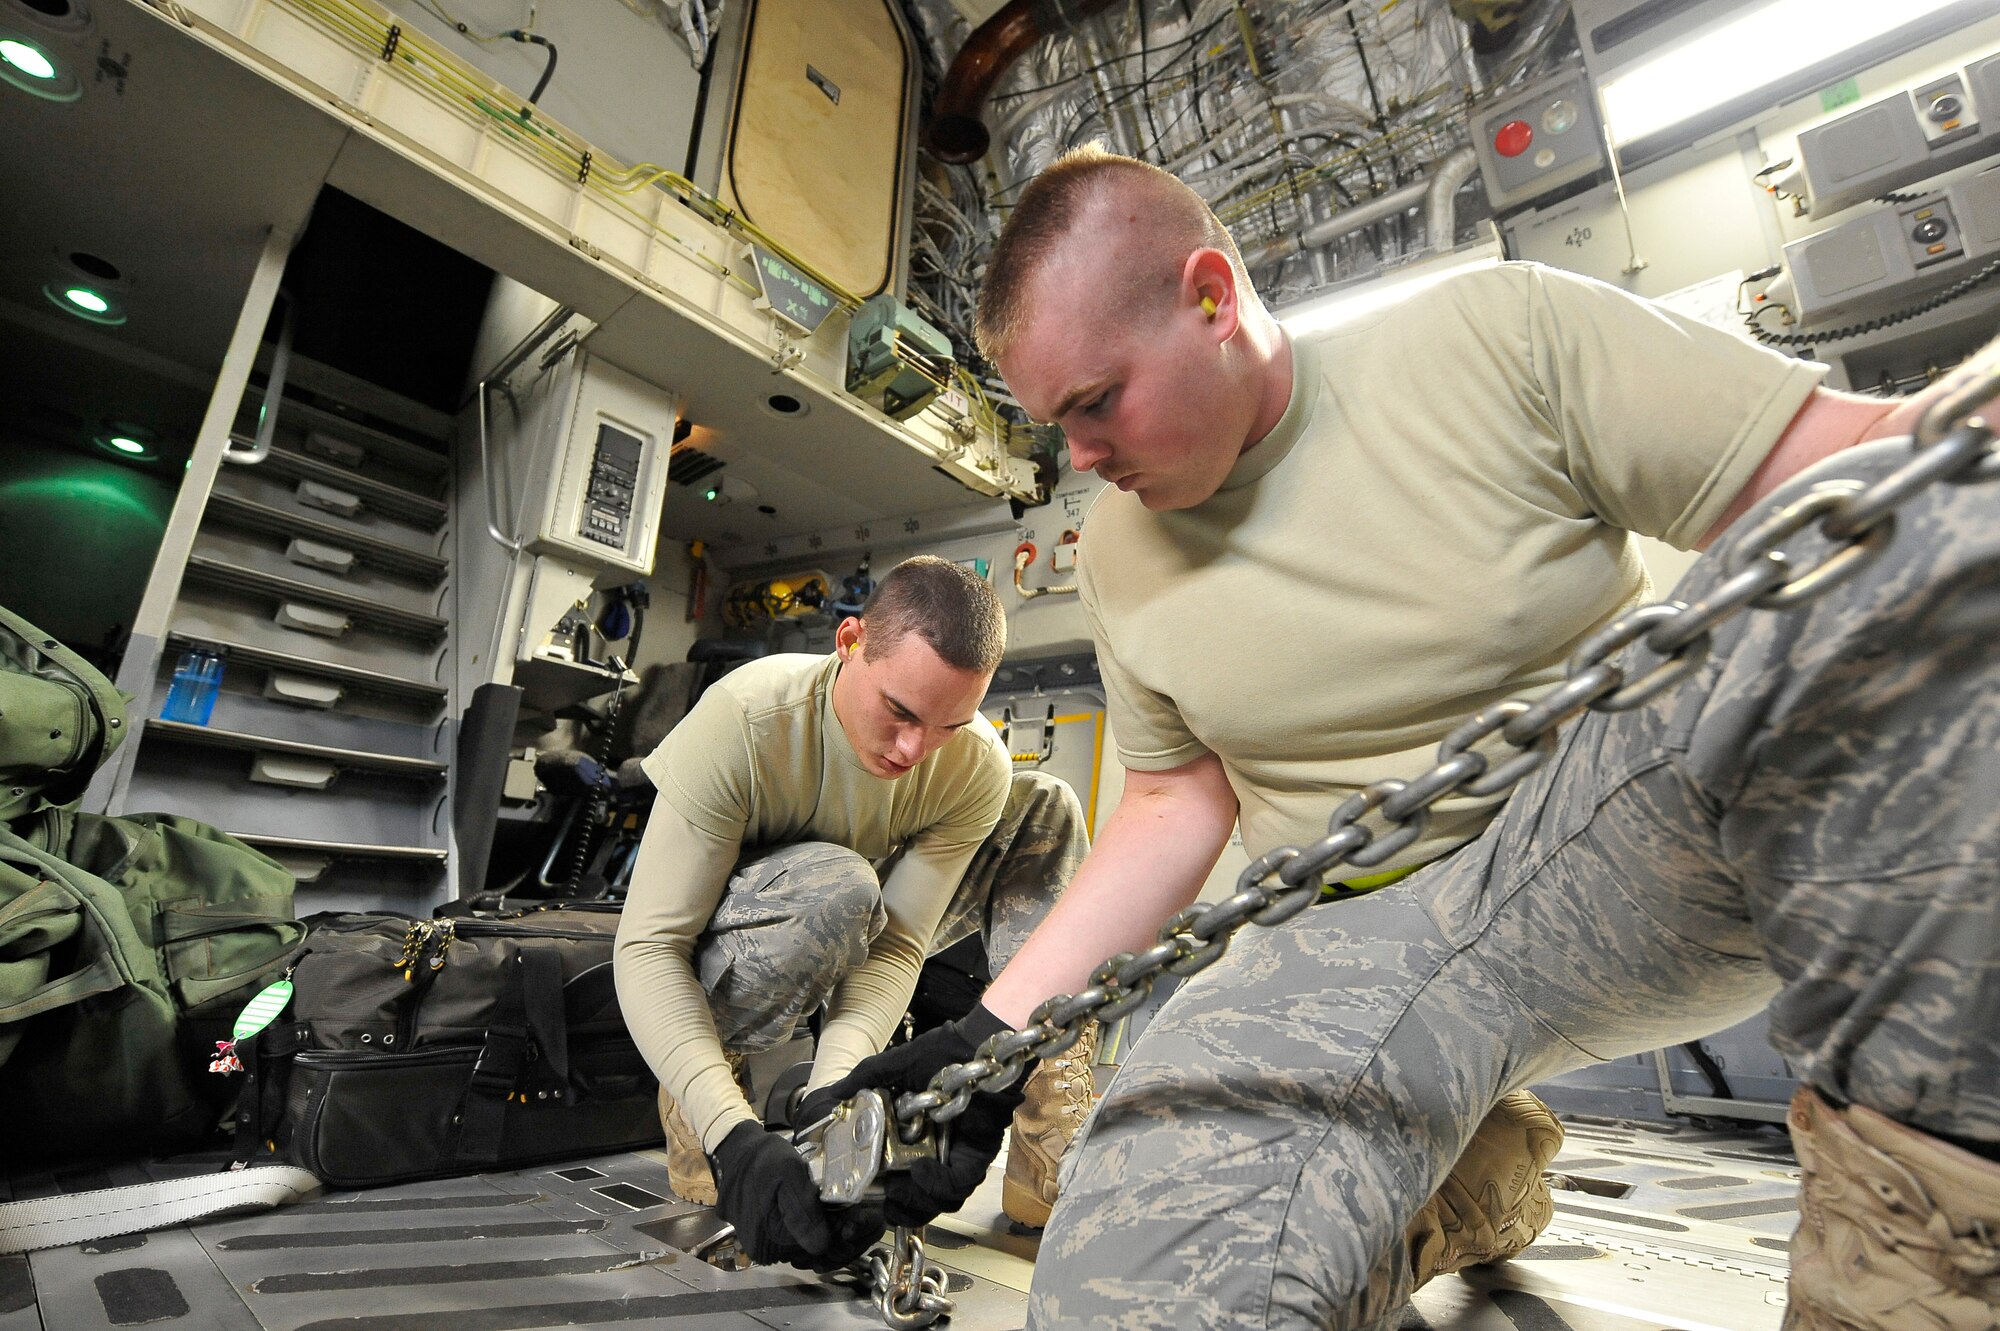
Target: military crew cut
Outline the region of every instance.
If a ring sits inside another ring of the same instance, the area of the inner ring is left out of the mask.
[[[1200,195],[1171,174],[1147,162],[1109,152],[1098,143],[1089,143],[1066,152],[1027,184],[990,254],[977,309],[975,335],[981,352],[992,360],[1004,354],[1025,320],[1033,279],[1068,237],[1085,225],[1100,206],[1123,205],[1128,211],[1119,230],[1135,226],[1143,230],[1150,261],[1127,264],[1127,289],[1108,294],[1119,307],[1142,309],[1169,299],[1178,291],[1184,261],[1196,248],[1214,248],[1227,256],[1243,290],[1251,288],[1237,244]]]
[[[865,648],[885,658],[911,633],[928,643],[943,661],[956,669],[989,673],[996,669],[1005,651],[1006,628],[1004,611],[990,584],[965,568],[937,556],[921,555],[902,561],[883,577],[863,607],[861,618],[866,629]]]

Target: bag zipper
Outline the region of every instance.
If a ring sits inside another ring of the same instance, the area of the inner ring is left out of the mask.
[[[458,936],[531,938],[548,938],[578,941],[606,941],[610,936],[601,932],[580,930],[540,929],[504,925],[494,922],[458,920],[455,931]]]

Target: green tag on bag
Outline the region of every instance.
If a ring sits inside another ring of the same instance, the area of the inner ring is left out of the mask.
[[[290,979],[280,978],[253,997],[237,1018],[233,1031],[233,1041],[239,1043],[254,1037],[281,1014],[295,991]]]

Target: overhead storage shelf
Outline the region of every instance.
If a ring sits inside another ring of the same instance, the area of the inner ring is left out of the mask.
[[[1034,503],[1043,497],[1031,462],[1012,453],[1007,428],[973,392],[949,394],[902,422],[846,391],[848,332],[858,297],[825,283],[836,305],[811,334],[779,318],[764,300],[750,252],[770,239],[666,168],[624,164],[540,113],[527,114],[515,94],[367,0],[181,0],[188,34],[312,103],[348,130],[324,182],[433,235],[448,235],[458,251],[575,312],[593,324],[590,353],[680,396],[701,447],[758,489],[765,511],[703,504],[675,494],[668,517],[678,536],[705,538],[721,552],[795,534],[1013,498]]]

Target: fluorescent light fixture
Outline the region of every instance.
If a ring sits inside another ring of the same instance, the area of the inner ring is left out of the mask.
[[[41,80],[54,79],[57,73],[56,65],[43,51],[26,41],[11,39],[0,39],[0,60],[29,77]]]
[[[1452,276],[1494,266],[1504,257],[1497,241],[1490,240],[1436,257],[1423,259],[1309,298],[1299,304],[1275,311],[1279,321],[1293,335],[1306,335],[1333,328],[1402,301]]]
[[[1768,0],[1764,4],[1635,65],[1606,82],[1600,93],[1613,142],[1622,145],[1656,133],[1834,57],[1860,50],[1885,35],[1957,2],[1953,0]]]

